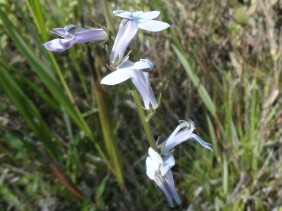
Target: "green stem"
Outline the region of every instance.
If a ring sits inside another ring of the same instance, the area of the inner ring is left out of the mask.
[[[113,127],[112,127],[110,119],[109,114],[105,100],[104,93],[102,89],[98,80],[95,80],[94,83],[97,100],[97,103],[99,111],[99,116],[102,127],[106,148],[113,164],[114,170],[115,168],[114,174],[116,175],[117,179],[122,187],[124,188],[124,183],[122,171],[122,168],[120,160],[120,156],[119,156],[117,144],[115,140],[115,136],[113,132]]]
[[[103,133],[105,141],[106,147],[113,163],[113,165],[115,169],[115,173],[118,180],[121,186],[125,189],[122,171],[122,166],[121,164],[117,145],[115,141],[115,137],[111,126],[111,122],[109,117],[109,113],[105,102],[104,93],[101,87],[99,82],[96,76],[94,84],[97,100],[98,107],[99,111],[99,115],[102,126]],[[107,23],[107,27],[111,33],[114,30],[112,22],[112,16],[110,12],[107,0],[100,0],[101,3],[105,18]]]
[[[55,59],[52,53],[50,52],[49,54],[52,64],[57,75],[67,95],[73,105],[76,105],[74,98],[69,88],[63,75],[61,70],[58,65],[57,61]]]
[[[146,120],[146,115],[144,109],[143,109],[138,105],[142,105],[142,103],[140,99],[139,95],[137,91],[133,86],[132,84],[130,85],[131,93],[132,95],[134,100],[137,105],[138,109],[138,114],[141,122],[145,131],[145,133],[147,137],[150,147],[156,151],[158,151],[156,143],[152,133],[149,121]]]

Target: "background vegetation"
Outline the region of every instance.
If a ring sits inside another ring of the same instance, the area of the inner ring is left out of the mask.
[[[164,32],[155,34],[139,31],[130,46],[133,61],[148,57],[156,64],[151,79],[154,94],[161,95],[161,106],[150,122],[155,139],[164,140],[175,128],[179,119],[192,119],[196,122],[197,134],[213,145],[214,153],[207,151],[198,145],[190,143],[182,144],[174,153],[177,164],[172,170],[183,205],[180,210],[282,210],[282,120],[281,79],[282,45],[281,41],[282,2],[277,0],[217,0],[203,1],[193,0],[155,1],[137,0],[117,0],[108,2],[112,10],[159,10],[161,14],[159,19],[171,23],[172,27]],[[101,45],[76,45],[63,53],[49,53],[41,44],[56,37],[48,32],[53,28],[73,24],[99,27],[98,23],[107,27],[99,1],[61,0],[57,1],[17,0],[0,0],[0,163],[0,210],[164,210],[169,209],[165,198],[159,189],[146,176],[145,167],[148,145],[142,126],[139,122],[135,104],[126,85],[103,88],[116,141],[123,167],[118,167],[123,174],[124,181],[109,168],[106,152],[100,118],[98,114],[97,95],[94,82],[111,71],[106,66],[109,62],[107,50]],[[114,27],[117,31],[121,18],[115,18]],[[95,69],[99,75],[93,75]]]

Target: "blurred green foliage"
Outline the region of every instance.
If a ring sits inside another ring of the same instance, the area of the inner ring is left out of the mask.
[[[153,89],[156,96],[162,93],[161,106],[151,120],[152,131],[156,139],[164,140],[175,128],[178,120],[188,118],[195,121],[198,134],[213,145],[214,153],[207,152],[199,146],[188,143],[181,145],[174,153],[177,164],[173,169],[176,186],[183,203],[181,210],[261,210],[282,209],[282,148],[281,51],[281,18],[282,5],[277,1],[256,0],[232,1],[196,1],[174,0],[137,1],[117,0],[108,2],[113,10],[160,10],[160,19],[171,24],[170,29],[156,35],[141,30],[131,44],[132,60],[148,57],[156,64],[151,79]],[[164,210],[169,209],[165,198],[152,181],[148,180],[145,171],[145,161],[148,144],[127,86],[103,87],[117,146],[123,166],[125,189],[121,188],[119,180],[112,164],[103,140],[103,134],[94,86],[93,67],[98,71],[98,79],[111,71],[106,67],[109,62],[108,50],[102,45],[76,45],[63,53],[49,53],[41,44],[56,37],[47,31],[53,28],[73,24],[97,27],[106,25],[99,1],[65,1],[8,0],[0,2],[0,160],[0,210]],[[121,20],[115,17],[114,22],[116,31]]]

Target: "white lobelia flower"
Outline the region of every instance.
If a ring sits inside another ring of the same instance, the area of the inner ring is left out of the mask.
[[[192,140],[192,141],[196,141],[205,148],[212,150],[212,145],[204,141],[197,135],[192,132],[195,130],[195,126],[193,121],[191,120],[186,121],[184,120],[180,120],[179,123],[180,123],[169,137],[164,143],[162,143],[160,147],[162,147],[161,154],[164,155],[177,145],[185,141]]]
[[[108,36],[106,32],[102,29],[87,29],[79,26],[73,25],[69,25],[63,28],[54,28],[51,32],[60,36],[64,38],[58,39],[60,38],[54,39],[43,44],[46,49],[50,51],[61,52],[73,46],[74,44],[79,43],[84,43],[94,41],[100,41],[105,40]]]
[[[149,74],[148,70],[152,70],[153,66],[153,64],[150,60],[146,59],[141,59],[140,61],[136,62],[135,63],[128,60],[124,61],[124,62],[117,66],[116,71],[113,72],[106,76],[102,79],[101,84],[111,85],[115,85],[125,81],[126,80],[130,78],[140,94],[143,100],[146,109],[150,109],[150,104],[154,110],[158,107],[158,106],[157,102],[152,90],[149,80]]]
[[[113,12],[115,16],[118,16],[124,18],[120,24],[118,33],[115,40],[111,53],[110,57],[111,63],[114,63],[117,57],[119,57],[118,59],[118,63],[122,61],[125,52],[129,44],[135,35],[136,35],[138,28],[146,30],[152,32],[157,32],[165,29],[169,27],[170,27],[170,25],[164,22],[153,20],[159,16],[160,12],[156,11],[145,12],[139,11],[131,13],[131,12],[126,11],[122,10],[118,10]]]
[[[170,206],[172,207],[174,206],[173,201],[174,200],[177,204],[181,204],[181,201],[177,193],[174,182],[172,173],[170,169],[175,165],[175,161],[173,156],[169,153],[163,158],[155,151],[151,148],[149,148],[148,153],[149,155],[146,160],[146,171],[147,175],[150,179],[155,181],[155,182],[165,195],[168,201]]]

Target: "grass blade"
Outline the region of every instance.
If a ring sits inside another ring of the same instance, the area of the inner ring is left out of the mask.
[[[190,65],[188,61],[183,54],[179,50],[176,46],[172,44],[172,47],[177,56],[187,73],[193,84],[197,89],[198,87],[198,92],[207,109],[209,110],[213,117],[214,116],[216,115],[216,109],[215,105],[210,97],[210,96],[205,88],[201,83],[200,80],[197,75],[193,70]]]
[[[58,162],[60,160],[58,155],[59,155],[56,142],[52,141],[53,137],[46,123],[45,123],[36,107],[29,99],[21,89],[17,83],[10,75],[8,70],[2,66],[0,66],[0,82],[2,87],[11,100],[23,117],[28,126],[33,130],[40,139],[45,148],[53,159]]]

